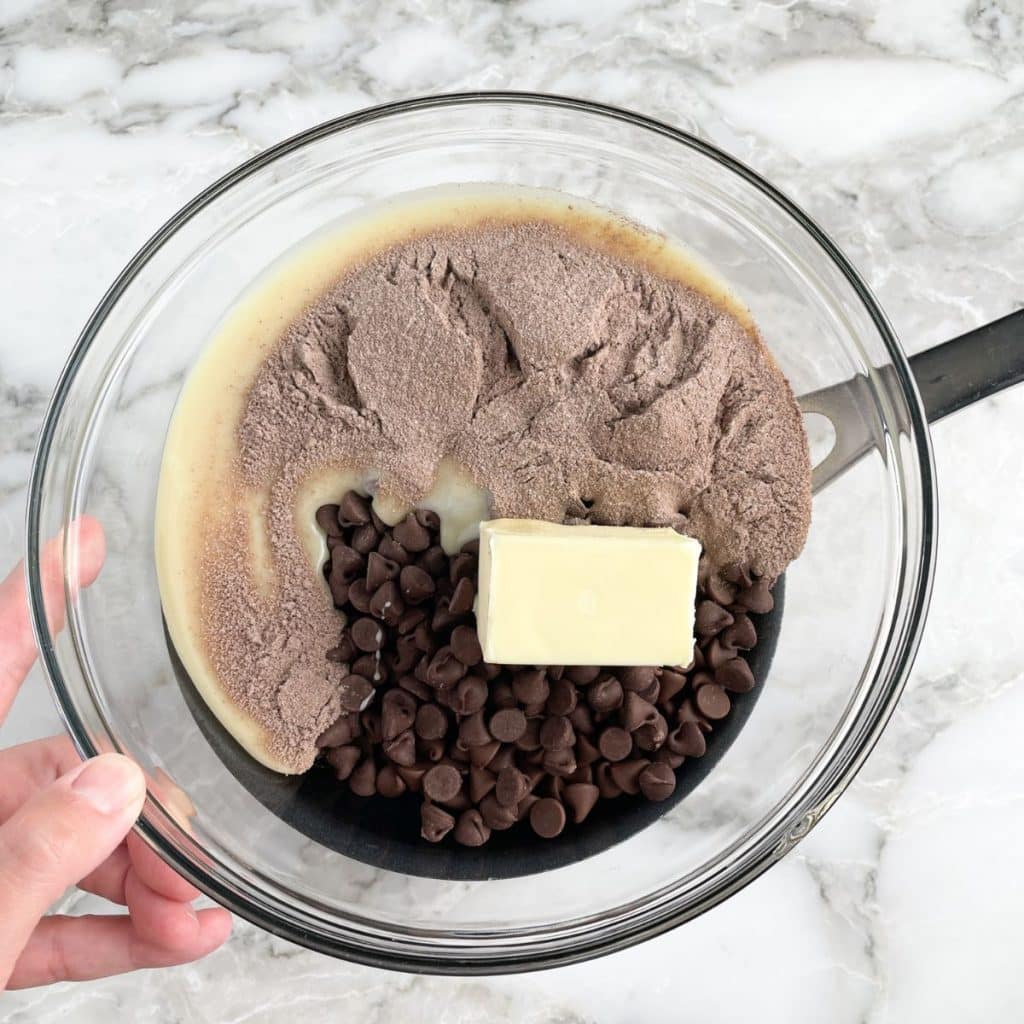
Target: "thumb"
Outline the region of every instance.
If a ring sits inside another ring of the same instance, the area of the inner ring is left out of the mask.
[[[0,829],[0,965],[0,989],[39,919],[66,890],[100,865],[116,848],[141,812],[146,792],[143,773],[131,760],[118,754],[104,754],[79,765],[21,806]]]

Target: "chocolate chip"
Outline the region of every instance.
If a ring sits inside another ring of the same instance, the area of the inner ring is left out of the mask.
[[[595,681],[603,670],[598,666],[576,666],[574,667],[566,667],[564,675],[574,683],[580,686],[586,686]]]
[[[447,578],[448,558],[441,545],[432,545],[416,559],[416,565],[435,578],[443,575]]]
[[[651,763],[645,759],[632,759],[611,765],[610,774],[613,780],[623,792],[633,796],[639,793],[639,774]]]
[[[459,681],[451,696],[450,705],[455,712],[461,715],[470,715],[482,709],[487,701],[488,693],[488,688],[486,683],[478,677],[469,675]]]
[[[655,722],[660,715],[652,704],[642,698],[637,693],[626,693],[621,718],[623,727],[630,732],[634,732],[642,726]]]
[[[451,765],[439,764],[431,768],[423,777],[422,788],[425,795],[434,802],[446,803],[453,799],[460,790],[462,785],[461,773]]]
[[[450,598],[442,596],[437,599],[431,623],[431,628],[436,634],[444,631],[454,624],[458,622],[459,617],[451,612],[450,607]]]
[[[405,610],[404,604],[397,585],[393,580],[381,585],[370,600],[369,611],[371,615],[382,620],[389,625],[396,627]]]
[[[486,763],[490,770],[494,772],[500,772],[502,768],[515,764],[517,748],[512,745],[499,745],[499,749],[490,757]],[[475,748],[474,752],[485,749],[486,748]]]
[[[421,653],[417,647],[412,636],[399,636],[396,642],[396,650],[391,662],[391,668],[395,675],[400,678],[405,676],[414,668],[421,658]],[[405,687],[415,694],[417,691],[408,687]]]
[[[472,667],[480,663],[482,655],[476,629],[465,625],[459,625],[452,631],[450,644],[458,660],[468,667]]]
[[[674,771],[665,762],[654,762],[643,768],[638,777],[638,784],[641,792],[649,801],[662,801],[671,796],[676,787],[676,777]]]
[[[351,714],[346,714],[339,717],[337,721],[321,734],[317,741],[318,748],[327,748],[343,746],[351,742],[360,732],[358,717]]]
[[[422,787],[422,780],[426,772],[430,767],[426,764],[418,762],[410,766],[395,766],[395,770],[402,779],[410,792],[417,793],[421,791]]]
[[[523,751],[541,750],[541,746],[539,737],[541,721],[535,718],[527,720],[527,727],[522,736],[515,742],[515,746]]]
[[[417,712],[416,701],[409,693],[401,689],[392,689],[383,696],[381,703],[381,714],[382,736],[384,740],[393,739],[411,727],[415,719]]]
[[[415,721],[414,730],[417,736],[423,739],[440,739],[446,734],[448,727],[448,719],[444,712],[437,704],[428,703],[421,706],[415,713]]]
[[[565,670],[564,666],[547,666],[547,672],[548,678],[553,682],[561,680],[564,674]]]
[[[382,738],[382,732],[381,728],[380,717],[376,710],[371,707],[361,712],[359,716],[362,730],[365,736],[366,741],[373,746],[380,745]]]
[[[666,745],[659,749],[655,755],[655,760],[659,762],[665,762],[674,771],[680,767],[685,761],[684,756],[673,753]]]
[[[655,679],[656,671],[654,667],[623,667],[616,670],[616,675],[624,691],[638,692],[647,689]]]
[[[619,726],[609,726],[601,732],[598,742],[598,747],[601,754],[610,762],[620,762],[631,755],[633,747],[633,740],[629,732]]]
[[[593,717],[589,707],[585,704],[578,704],[576,708],[570,713],[570,720],[578,734],[591,735],[594,731],[594,726]]]
[[[432,804],[424,803],[421,807],[421,837],[430,842],[440,842],[455,826],[455,820],[451,814]]]
[[[577,764],[573,747],[562,747],[564,748],[545,749],[541,763],[543,769],[551,775],[564,777],[571,775],[576,771]]]
[[[733,624],[722,633],[722,641],[725,646],[747,650],[753,648],[757,641],[757,633],[752,621],[748,616],[742,614],[737,616]]]
[[[380,537],[375,527],[371,523],[359,527],[353,532],[350,538],[350,546],[360,554],[366,556],[377,547]]]
[[[479,767],[490,766],[494,772],[499,770],[502,765],[495,764],[494,760],[500,749],[500,744],[496,739],[486,743],[469,749],[470,762],[474,765]]]
[[[419,553],[429,549],[432,540],[430,531],[421,524],[415,515],[410,515],[394,527],[392,534],[395,540],[408,552]]]
[[[431,597],[435,591],[435,583],[429,573],[419,566],[408,565],[401,568],[399,580],[402,594],[409,603],[414,605],[419,604]]]
[[[578,763],[584,765],[589,765],[598,760],[600,754],[598,748],[594,746],[586,736],[582,735],[577,735],[575,747],[576,758]]]
[[[415,628],[412,634],[413,640],[418,650],[425,654],[432,654],[436,649],[436,645],[434,636],[428,624],[423,622]]]
[[[437,533],[440,529],[440,520],[439,516],[435,511],[425,508],[419,508],[413,512],[419,524],[432,533]]]
[[[449,567],[449,578],[451,583],[455,585],[463,578],[473,578],[476,574],[477,564],[477,560],[475,556],[465,551],[457,555],[451,561]]]
[[[458,581],[450,598],[449,606],[452,615],[463,615],[472,611],[476,593],[475,586],[469,578],[464,577]]]
[[[386,534],[382,539],[378,547],[378,551],[381,557],[389,560],[395,563],[400,567],[404,566],[410,563],[411,559],[406,549],[394,539],[392,535]]]
[[[460,553],[464,553],[472,555],[474,559],[478,559],[480,544],[479,538],[474,538],[464,543],[460,549]]]
[[[703,686],[715,682],[714,677],[712,673],[706,670],[702,669],[694,672],[691,677],[691,686],[694,692]]]
[[[563,800],[570,810],[573,822],[578,825],[583,822],[595,805],[600,795],[600,791],[597,786],[589,783],[571,783],[563,788]]]
[[[639,749],[650,752],[657,750],[666,740],[668,733],[668,725],[665,719],[659,712],[655,711],[655,718],[639,727],[633,734],[636,743]]]
[[[349,491],[343,497],[339,505],[337,516],[339,524],[344,527],[360,526],[371,522],[370,507],[369,501],[354,491]]]
[[[550,688],[545,673],[542,669],[528,669],[516,673],[513,678],[512,687],[516,698],[523,704],[536,704],[546,702],[550,693]]]
[[[565,716],[570,715],[577,705],[578,692],[574,684],[566,678],[560,678],[550,683],[550,694],[547,701],[547,709],[551,714]]]
[[[714,681],[727,690],[738,693],[746,693],[754,688],[755,682],[753,674],[747,662],[741,658],[733,658],[721,664],[715,671]]]
[[[656,676],[643,688],[634,692],[640,697],[650,703],[657,701],[660,691],[660,683]]]
[[[336,778],[341,781],[348,780],[362,755],[360,748],[353,746],[340,746],[333,748],[326,753],[326,760],[335,770]]]
[[[399,575],[401,568],[397,562],[384,556],[378,551],[374,551],[367,556],[366,565],[366,584],[368,591],[372,594],[386,582],[396,579]]]
[[[357,610],[363,613],[369,613],[370,607],[371,595],[364,578],[358,578],[349,587],[347,593],[347,601]]]
[[[517,806],[507,806],[500,804],[493,793],[483,798],[480,803],[479,809],[486,824],[493,830],[504,830],[513,826],[518,819]]]
[[[368,617],[358,618],[352,625],[351,632],[353,641],[359,650],[369,653],[379,651],[384,644],[384,629],[375,619]]]
[[[469,772],[469,794],[471,801],[475,804],[479,804],[482,799],[496,787],[496,777],[485,768],[472,765]]]
[[[340,637],[338,645],[327,651],[327,659],[333,662],[340,663],[351,661],[355,654],[355,648],[348,633],[344,632]]]
[[[695,629],[698,635],[703,638],[709,638],[717,634],[727,627],[733,624],[734,618],[731,613],[715,602],[708,600],[704,600],[697,605],[695,617]]]
[[[445,744],[443,739],[435,740],[420,740],[417,746],[420,755],[427,761],[435,763],[439,762],[445,755],[446,749]]]
[[[611,771],[612,765],[607,762],[602,762],[597,765],[595,773],[595,784],[596,784],[603,799],[614,799],[622,794],[622,790],[612,776]]]
[[[376,789],[381,796],[391,799],[401,796],[406,790],[406,785],[403,779],[399,776],[395,767],[391,765],[384,765],[377,774]]]
[[[589,687],[586,692],[586,698],[588,703],[593,710],[600,713],[608,712],[621,706],[624,698],[624,692],[620,681],[614,676],[604,676]]]
[[[714,572],[709,575],[705,585],[708,594],[711,599],[720,605],[725,606],[732,605],[737,589]]]
[[[490,838],[491,830],[484,820],[479,810],[474,807],[461,813],[456,825],[454,835],[455,840],[462,845],[470,847],[477,847],[483,845]]]
[[[368,678],[358,674],[351,674],[344,677],[337,686],[342,707],[348,712],[358,712],[374,689]]]
[[[362,760],[349,777],[348,784],[352,792],[359,796],[366,797],[374,795],[376,788],[376,769],[373,758],[369,756]]]
[[[488,724],[489,730],[492,736],[499,741],[507,743],[513,743],[523,735],[527,727],[527,720],[522,710],[515,708],[507,708],[497,711],[492,715]]]
[[[427,682],[431,685],[441,688],[446,688],[452,686],[466,674],[466,667],[456,656],[451,647],[447,645],[438,649],[431,659],[427,673]]]
[[[703,653],[707,664],[712,670],[717,669],[720,665],[736,656],[736,649],[723,643],[723,639],[728,630],[720,636],[713,638]]]
[[[667,737],[667,748],[678,755],[689,757],[702,757],[706,751],[706,742],[703,732],[695,722],[683,722]]]
[[[756,614],[766,614],[772,611],[774,607],[774,601],[768,581],[764,578],[758,578],[748,587],[739,593],[736,597],[736,602]]]
[[[338,537],[342,535],[342,531],[338,518],[339,505],[328,504],[318,508],[315,514],[316,521],[321,530],[329,537]]]
[[[717,684],[712,684],[700,688],[696,693],[695,700],[698,710],[708,718],[714,721],[726,717],[731,707],[731,702],[725,690]]]
[[[560,750],[572,747],[576,739],[574,730],[568,718],[563,716],[551,716],[546,719],[541,726],[539,736],[541,744],[546,750]]]
[[[458,735],[463,744],[468,748],[485,744],[490,742],[492,738],[484,722],[483,711],[477,711],[466,718],[460,723]]]
[[[421,624],[426,620],[426,611],[422,608],[410,608],[405,611],[397,623],[397,628],[398,632],[402,637],[411,633]]]
[[[556,800],[552,798],[544,798],[537,801],[532,807],[529,814],[530,823],[535,833],[544,838],[553,838],[561,833],[565,826],[566,818],[564,807]]]
[[[523,773],[513,766],[506,766],[498,773],[495,788],[495,797],[500,804],[507,807],[516,806],[530,789],[528,779]]]
[[[392,739],[384,739],[382,745],[382,749],[385,756],[398,765],[409,766],[416,762],[415,738],[412,729],[408,729]]]
[[[658,703],[664,703],[670,700],[683,690],[687,682],[685,674],[666,669],[661,672],[659,683]]]

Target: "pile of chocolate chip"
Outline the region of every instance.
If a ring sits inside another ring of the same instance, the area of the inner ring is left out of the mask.
[[[460,845],[480,846],[496,831],[527,821],[537,835],[549,839],[561,834],[568,820],[581,825],[599,799],[641,795],[652,801],[668,799],[676,787],[676,772],[685,760],[705,754],[707,733],[731,711],[730,693],[745,693],[755,686],[751,668],[741,655],[758,641],[749,613],[770,612],[773,602],[768,582],[741,575],[732,581],[713,576],[700,586],[696,619],[698,642],[693,663],[687,667],[637,668],[498,666],[483,662],[473,614],[479,545],[472,541],[451,557],[440,548],[438,516],[420,509],[392,528],[382,523],[366,499],[350,491],[338,505],[324,505],[316,514],[330,553],[324,571],[333,599],[347,621],[327,658],[350,666],[342,686],[347,712],[319,738],[320,749],[340,780],[359,796],[395,798],[409,791],[421,795],[421,835],[437,843],[450,833]]]

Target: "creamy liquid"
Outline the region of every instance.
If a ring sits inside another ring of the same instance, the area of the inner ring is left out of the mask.
[[[203,641],[201,594],[204,550],[241,501],[249,511],[249,550],[255,583],[272,594],[276,574],[264,517],[271,482],[259,489],[244,486],[236,470],[237,436],[249,389],[260,368],[294,320],[348,270],[381,249],[435,229],[540,219],[558,224],[592,246],[649,267],[651,271],[704,292],[752,331],[751,316],[714,274],[676,244],[579,199],[547,191],[491,186],[453,186],[416,193],[376,207],[322,234],[275,264],[230,311],[184,384],[165,442],[156,509],[156,562],[165,620],[175,648],[196,688],[224,726],[251,756],[273,770],[288,771],[266,749],[261,727],[230,700],[219,683]],[[341,463],[323,466],[300,487],[295,509],[294,528],[309,559],[310,571],[321,579],[327,546],[313,516],[320,505],[337,501],[349,489],[371,494],[375,480]],[[488,517],[487,495],[470,483],[452,463],[441,463],[433,488],[420,504],[442,516],[442,544],[450,553],[477,534],[479,522]],[[410,509],[375,498],[374,509],[385,523],[396,524]]]

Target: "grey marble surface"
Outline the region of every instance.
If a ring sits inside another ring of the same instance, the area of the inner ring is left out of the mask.
[[[167,216],[211,180],[261,148],[321,120],[380,101],[427,92],[480,88],[533,89],[579,95],[631,107],[694,131],[730,151],[776,182],[831,232],[872,285],[912,353],[1024,305],[1024,4],[1019,0],[686,0],[528,0],[524,2],[266,3],[0,0],[0,561],[12,564],[21,551],[26,476],[45,401],[75,336],[105,288],[129,256]],[[940,424],[934,432],[943,513],[937,577],[930,621],[910,686],[885,737],[846,796],[793,855],[712,914],[642,947],[593,963],[531,977],[462,981],[387,974],[321,958],[240,923],[228,947],[205,962],[159,974],[0,996],[0,1020],[261,1022],[282,1020],[624,1022],[645,1018],[711,1021],[931,1022],[1016,1019],[1024,1005],[1019,922],[1024,912],[1019,863],[1024,841],[1024,761],[1017,754],[1024,718],[1023,647],[1012,619],[1024,593],[1019,446],[1024,424],[1024,389],[986,401]],[[2,734],[5,745],[56,730],[58,719],[36,674]]]

